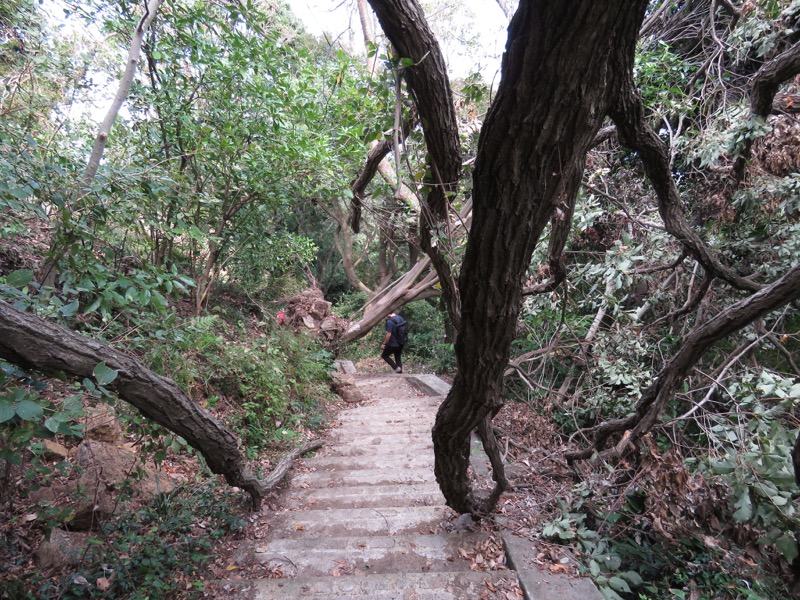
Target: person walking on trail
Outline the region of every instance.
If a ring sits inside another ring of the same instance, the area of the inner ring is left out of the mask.
[[[407,324],[403,317],[391,311],[387,316],[385,324],[385,329],[386,333],[381,348],[382,352],[381,356],[391,367],[398,374],[403,372],[402,365],[402,352],[407,340],[408,331]]]

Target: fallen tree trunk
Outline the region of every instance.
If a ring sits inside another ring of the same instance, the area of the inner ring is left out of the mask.
[[[223,475],[229,484],[244,489],[253,500],[254,509],[259,511],[264,494],[278,481],[260,480],[247,468],[245,459],[239,448],[237,439],[226,427],[196,404],[170,379],[154,373],[137,360],[122,353],[101,342],[87,338],[35,315],[21,312],[0,300],[0,357],[20,366],[50,373],[63,372],[76,377],[92,378],[95,367],[101,362],[118,373],[114,381],[106,387],[118,394],[120,398],[136,407],[143,415],[182,437],[203,456],[212,472]],[[320,447],[323,443],[318,440],[310,442],[294,452],[303,453]]]

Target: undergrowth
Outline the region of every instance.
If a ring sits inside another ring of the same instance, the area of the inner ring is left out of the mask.
[[[0,589],[10,598],[119,598],[126,599],[199,597],[208,577],[204,567],[213,553],[214,542],[242,528],[242,492],[226,489],[206,471],[198,453],[181,438],[142,416],[106,388],[118,374],[100,362],[91,377],[78,382],[62,374],[60,380],[0,362],[0,521]],[[40,290],[33,280],[31,269],[22,269],[0,278],[0,296],[21,308],[56,320],[88,336],[99,338],[136,357],[154,371],[170,377],[195,401],[224,423],[242,440],[242,449],[257,473],[277,455],[294,446],[322,425],[326,403],[331,397],[328,372],[332,369],[332,354],[314,337],[274,326],[273,320],[255,321],[249,313],[228,310],[222,315],[186,316],[182,309],[186,287],[174,272],[158,275],[161,292],[143,286],[151,280],[104,270],[103,289],[89,289],[90,275],[83,284],[67,274],[57,289]],[[141,458],[180,470],[191,484],[142,504],[119,500],[114,515],[90,533],[75,567],[38,568],[31,555],[46,536],[68,525],[72,516],[67,508],[27,502],[28,491],[72,477],[72,460],[55,462],[42,451],[45,440],[73,449],[82,442],[85,413],[100,403],[112,406],[123,429],[124,441],[135,447]]]
[[[180,488],[171,494],[163,494],[132,512],[125,511],[115,515],[88,538],[88,547],[79,558],[79,564],[67,573],[51,577],[37,571],[26,584],[10,582],[6,591],[16,598],[59,598],[63,600],[83,598],[121,598],[140,600],[151,598],[201,598],[208,577],[204,567],[212,557],[214,542],[241,529],[247,522],[240,517],[240,495],[213,482]]]

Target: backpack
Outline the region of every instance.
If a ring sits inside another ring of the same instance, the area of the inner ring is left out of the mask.
[[[408,341],[408,325],[406,321],[398,315],[392,318],[395,322],[395,326],[393,334],[395,339],[401,346],[405,346]]]

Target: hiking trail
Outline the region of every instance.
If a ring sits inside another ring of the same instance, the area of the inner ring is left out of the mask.
[[[354,375],[356,384],[369,400],[340,412],[323,448],[314,456],[297,461],[276,511],[266,510],[257,517],[268,533],[264,539],[240,541],[230,559],[233,565],[259,564],[270,578],[218,581],[219,597],[259,600],[310,599],[443,600],[528,598],[534,600],[599,600],[603,598],[589,579],[555,575],[533,563],[537,549],[526,539],[484,530],[468,516],[459,516],[446,506],[434,477],[431,431],[437,409],[447,391],[447,384],[433,375]],[[477,472],[489,473],[486,457],[473,449],[473,466]]]

